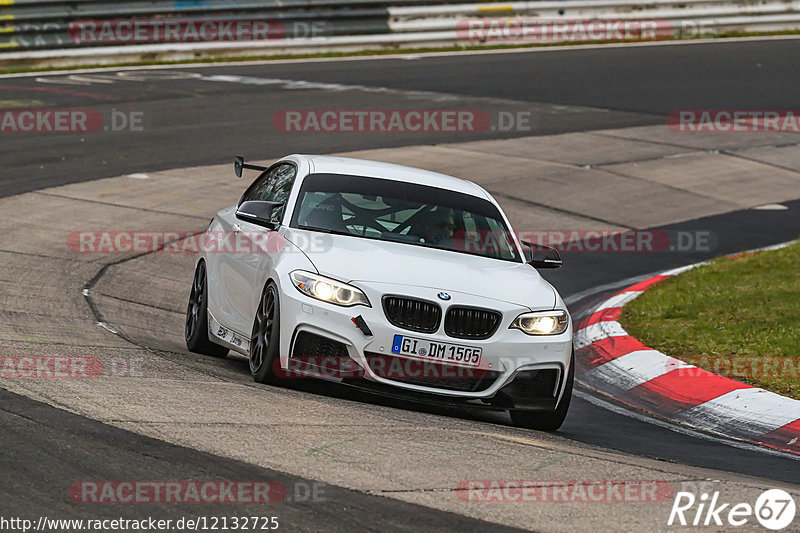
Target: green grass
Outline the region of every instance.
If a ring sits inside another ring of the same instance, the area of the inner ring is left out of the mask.
[[[656,284],[641,296],[624,307],[620,321],[627,332],[645,344],[664,353],[713,372],[800,400],[800,241],[784,249],[760,252],[736,258],[722,258]]]
[[[654,42],[658,41],[634,41],[599,41],[542,43],[450,46],[417,48],[397,48],[343,52],[326,52],[299,54],[283,54],[227,57],[218,58],[206,57],[175,61],[147,60],[98,65],[89,63],[79,65],[59,67],[3,66],[3,57],[0,53],[0,74],[10,74],[28,72],[41,72],[97,68],[112,68],[134,66],[194,64],[198,63],[223,63],[249,61],[326,58],[414,54],[434,52],[471,51],[528,48],[541,48],[559,46],[575,46],[605,44]],[[710,38],[728,38],[791,35],[800,35],[800,30],[784,30],[769,32],[727,32],[716,34],[701,34],[694,36],[676,37],[668,40],[690,40]]]

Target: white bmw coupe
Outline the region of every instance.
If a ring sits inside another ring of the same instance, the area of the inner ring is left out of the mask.
[[[563,424],[571,399],[574,377],[571,318],[559,294],[536,270],[561,266],[560,256],[554,249],[519,241],[495,198],[477,184],[441,174],[392,164],[328,156],[289,155],[267,168],[245,163],[240,155],[233,162],[238,177],[244,168],[261,171],[237,204],[217,212],[208,229],[197,262],[186,316],[185,337],[189,351],[221,357],[233,350],[247,356],[254,380],[274,384],[296,377],[317,377],[359,386],[415,401],[508,410],[515,426],[554,431]]]

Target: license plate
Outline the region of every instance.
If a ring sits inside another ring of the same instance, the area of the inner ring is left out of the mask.
[[[478,366],[481,358],[482,348],[427,340],[401,335],[394,335],[392,349],[392,353],[423,359],[473,366]]]

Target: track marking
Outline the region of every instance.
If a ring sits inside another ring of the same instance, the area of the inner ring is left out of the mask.
[[[502,105],[524,107],[539,113],[556,114],[609,113],[609,109],[597,107],[566,105],[502,98],[475,96],[444,92],[394,88],[388,87],[279,78],[219,74],[205,75],[195,72],[175,71],[120,70],[107,74],[71,74],[64,76],[38,76],[35,81],[42,84],[80,86],[107,85],[119,82],[156,82],[164,80],[191,80],[277,88],[283,90],[316,90],[336,93],[355,91],[370,94],[397,96],[413,100],[424,100],[436,102],[461,102],[466,99],[478,101],[493,105]],[[98,96],[82,93],[87,96]]]
[[[98,321],[96,325],[116,335],[120,333],[106,323],[101,321]]]
[[[113,84],[119,81],[132,81],[137,82],[171,80],[193,79],[202,77],[201,74],[190,72],[163,70],[159,71],[137,70],[128,70],[120,69],[104,74],[102,70],[96,73],[89,72],[85,74],[69,74],[65,76],[40,76],[35,79],[36,82],[46,84],[85,86],[90,86],[94,84]]]
[[[529,107],[536,107],[540,112],[559,113],[576,113],[597,112],[607,113],[608,109],[583,106],[575,106],[539,103],[525,100],[519,100],[503,98],[471,96],[467,95],[434,91],[399,89],[387,87],[356,84],[348,84],[274,78],[264,78],[248,76],[222,75],[210,75],[197,78],[198,80],[262,86],[277,86],[286,90],[319,90],[333,92],[355,91],[374,94],[397,95],[412,99],[422,99],[440,102],[451,102],[472,99],[494,104],[519,105]]]
[[[69,74],[65,76],[40,76],[35,79],[38,83],[59,85],[88,86],[96,84],[106,85],[121,82],[153,82],[165,80],[192,80],[258,86],[272,86],[285,90],[318,90],[330,92],[356,91],[373,94],[399,95],[405,98],[431,100],[437,102],[458,102],[468,98],[500,105],[513,105],[539,108],[541,112],[560,113],[584,113],[588,112],[603,113],[610,111],[603,108],[538,103],[525,100],[472,96],[443,92],[392,88],[388,87],[313,81],[292,79],[219,74],[205,75],[196,72],[174,71],[165,70],[161,72],[120,70],[110,74]]]
[[[731,440],[714,436],[684,427],[671,424],[665,421],[634,412],[602,399],[598,396],[603,393],[597,392],[598,397],[591,393],[580,390],[575,390],[572,394],[592,404],[617,414],[625,416],[681,434],[700,439],[710,440],[716,443],[723,444],[728,446],[745,450],[758,452],[789,459],[800,461],[800,456],[781,452],[767,448],[735,440]]]
[[[768,210],[773,211],[782,210],[786,210],[789,208],[782,204],[772,203],[774,204],[767,204],[754,207],[751,209],[758,210]]]

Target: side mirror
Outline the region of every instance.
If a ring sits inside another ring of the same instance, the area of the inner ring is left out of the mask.
[[[257,201],[245,201],[237,209],[235,214],[236,218],[248,222],[274,230],[280,225],[280,216],[282,212],[285,202]]]
[[[559,268],[563,263],[559,253],[556,249],[545,245],[521,241],[524,246],[525,257],[527,263],[536,268]]]

